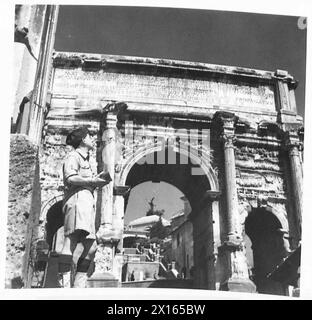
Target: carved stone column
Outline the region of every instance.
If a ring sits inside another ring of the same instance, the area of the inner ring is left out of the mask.
[[[302,165],[301,161],[300,152],[302,145],[296,132],[291,131],[287,133],[286,144],[289,154],[290,166],[291,170],[292,188],[294,199],[296,214],[296,218],[298,227],[299,235],[301,235],[301,222],[302,208],[303,184]]]
[[[115,232],[118,236],[120,240],[118,244],[118,248],[121,252],[123,248],[123,243],[124,219],[124,211],[125,201],[124,197],[129,193],[130,187],[126,186],[115,186],[114,191],[114,202],[113,223],[113,228]]]
[[[226,113],[220,116],[223,125],[222,140],[224,144],[225,177],[225,190],[227,210],[226,211],[226,238],[222,245],[219,248],[218,260],[216,265],[221,265],[223,270],[224,270],[220,285],[220,290],[243,292],[256,292],[256,285],[249,279],[249,273],[245,249],[243,241],[241,229],[239,225],[240,218],[239,215],[239,207],[236,180],[235,151],[234,143],[236,139],[234,131],[235,115]]]
[[[130,188],[127,186],[115,186],[113,192],[114,196],[113,213],[113,229],[116,235],[119,239],[116,249],[115,255],[113,261],[113,274],[121,283],[122,279],[122,275],[123,257],[122,253],[123,249],[123,243],[124,221],[125,197],[128,193]]]
[[[227,233],[226,231],[227,242],[235,245],[241,243],[242,237],[238,231],[237,224],[239,220],[238,200],[236,182],[236,178],[235,155],[234,150],[235,148],[234,143],[236,139],[234,132],[234,117],[226,117],[222,116],[221,119],[223,123],[223,131],[222,138],[224,145],[225,174],[225,183],[226,199],[227,209],[226,213],[227,223]]]
[[[115,157],[116,153],[116,141],[118,132],[117,125],[117,117],[119,113],[126,109],[127,106],[123,103],[113,103],[107,105],[104,109],[104,120],[101,126],[102,128],[101,132],[102,136],[101,147],[101,165],[99,165],[100,170],[109,171],[112,181],[101,189],[98,194],[100,206],[100,226],[96,235],[97,237],[98,246],[94,261],[95,261],[95,271],[91,279],[89,279],[89,286],[94,287],[118,286],[118,281],[113,272],[114,268],[113,263],[114,262],[115,250],[120,240],[120,234],[113,227],[113,217],[114,207],[113,194],[115,178],[115,171],[116,161]]]

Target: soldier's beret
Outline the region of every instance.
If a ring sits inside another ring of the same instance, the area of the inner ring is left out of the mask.
[[[82,140],[86,137],[89,132],[87,128],[85,127],[80,128],[76,129],[69,133],[66,139],[66,144],[69,145],[74,146],[72,147],[77,148],[80,144]]]

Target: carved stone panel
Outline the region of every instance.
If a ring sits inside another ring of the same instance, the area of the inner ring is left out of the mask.
[[[218,106],[237,107],[255,110],[266,110],[275,111],[274,86],[267,84],[257,84],[253,85],[241,82],[231,82],[227,80],[216,79],[212,80],[203,80],[176,78],[172,78],[157,76],[133,74],[113,73],[109,73],[101,71],[95,72],[90,72],[79,69],[65,69],[57,68],[55,74],[53,90],[54,94],[63,95],[76,95],[78,104],[86,106],[92,101],[93,106],[96,100],[105,99],[121,101],[148,102],[159,102],[164,101],[184,105],[204,105],[208,107]]]

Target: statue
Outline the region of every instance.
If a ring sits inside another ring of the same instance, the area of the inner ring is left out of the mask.
[[[165,210],[164,209],[160,210],[155,210],[156,204],[155,206],[154,201],[155,197],[153,197],[148,203],[150,207],[148,210],[146,214],[146,216],[157,215],[161,218],[161,216],[163,216],[165,212]]]

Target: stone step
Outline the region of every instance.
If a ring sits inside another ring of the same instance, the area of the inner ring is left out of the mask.
[[[159,279],[155,280],[151,280],[135,281],[123,282],[121,283],[121,287],[130,288],[171,288],[192,289],[193,287],[193,280],[187,279]]]

